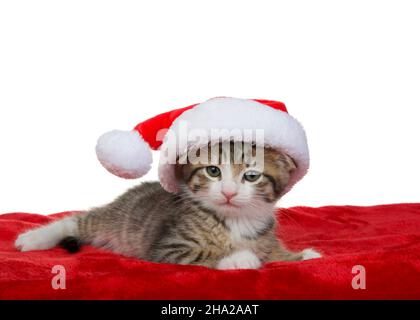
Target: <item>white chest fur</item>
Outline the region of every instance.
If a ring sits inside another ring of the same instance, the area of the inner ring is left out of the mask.
[[[235,242],[239,242],[245,239],[250,239],[257,237],[259,232],[263,230],[269,225],[272,218],[259,218],[239,217],[237,218],[229,218],[225,221],[227,226],[229,227],[230,231],[231,240]]]

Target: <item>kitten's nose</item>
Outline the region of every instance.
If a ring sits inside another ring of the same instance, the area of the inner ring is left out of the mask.
[[[221,193],[223,194],[227,201],[228,202],[235,196],[237,195],[237,192],[228,192],[222,191]]]

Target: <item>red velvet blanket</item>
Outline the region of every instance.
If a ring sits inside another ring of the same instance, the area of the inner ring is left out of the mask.
[[[318,208],[300,207],[278,210],[281,227],[279,234],[289,248],[296,250],[311,247],[323,253],[324,258],[299,262],[278,262],[265,265],[261,270],[245,270],[225,271],[211,270],[205,267],[157,264],[125,257],[87,246],[78,253],[73,255],[60,248],[44,251],[22,253],[15,250],[13,244],[15,237],[24,230],[47,223],[55,219],[58,215],[46,216],[33,214],[17,213],[0,215],[0,299],[7,299],[401,299],[420,299],[420,204],[400,204],[369,207],[331,206]],[[51,269],[56,265],[63,265],[66,271],[66,289],[53,289],[51,283],[54,276]],[[353,278],[361,276],[360,269],[351,270],[357,265],[364,266],[366,278],[366,289],[356,289],[352,287]]]

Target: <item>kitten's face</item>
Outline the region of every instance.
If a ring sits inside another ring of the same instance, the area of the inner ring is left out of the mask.
[[[223,145],[216,144],[211,146],[211,152],[217,148],[220,154],[219,161],[194,164],[177,165],[177,176],[183,183],[184,189],[194,200],[198,200],[203,205],[227,217],[254,216],[266,213],[268,209],[273,207],[287,184],[291,173],[296,167],[292,159],[285,154],[268,148],[258,149],[264,156],[262,163],[255,162],[251,164],[241,163],[237,161],[243,154],[243,150],[235,150],[233,144]],[[257,149],[251,146],[252,154],[256,155]],[[227,159],[230,159],[230,164],[225,164]],[[238,152],[242,153],[238,158]]]

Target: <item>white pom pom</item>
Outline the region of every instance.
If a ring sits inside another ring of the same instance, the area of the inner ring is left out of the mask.
[[[143,139],[137,131],[129,131],[113,130],[102,135],[98,140],[96,148],[96,154],[101,164],[110,172],[120,177],[128,179],[133,179],[141,177],[150,170],[152,162],[152,154],[149,146]]]

